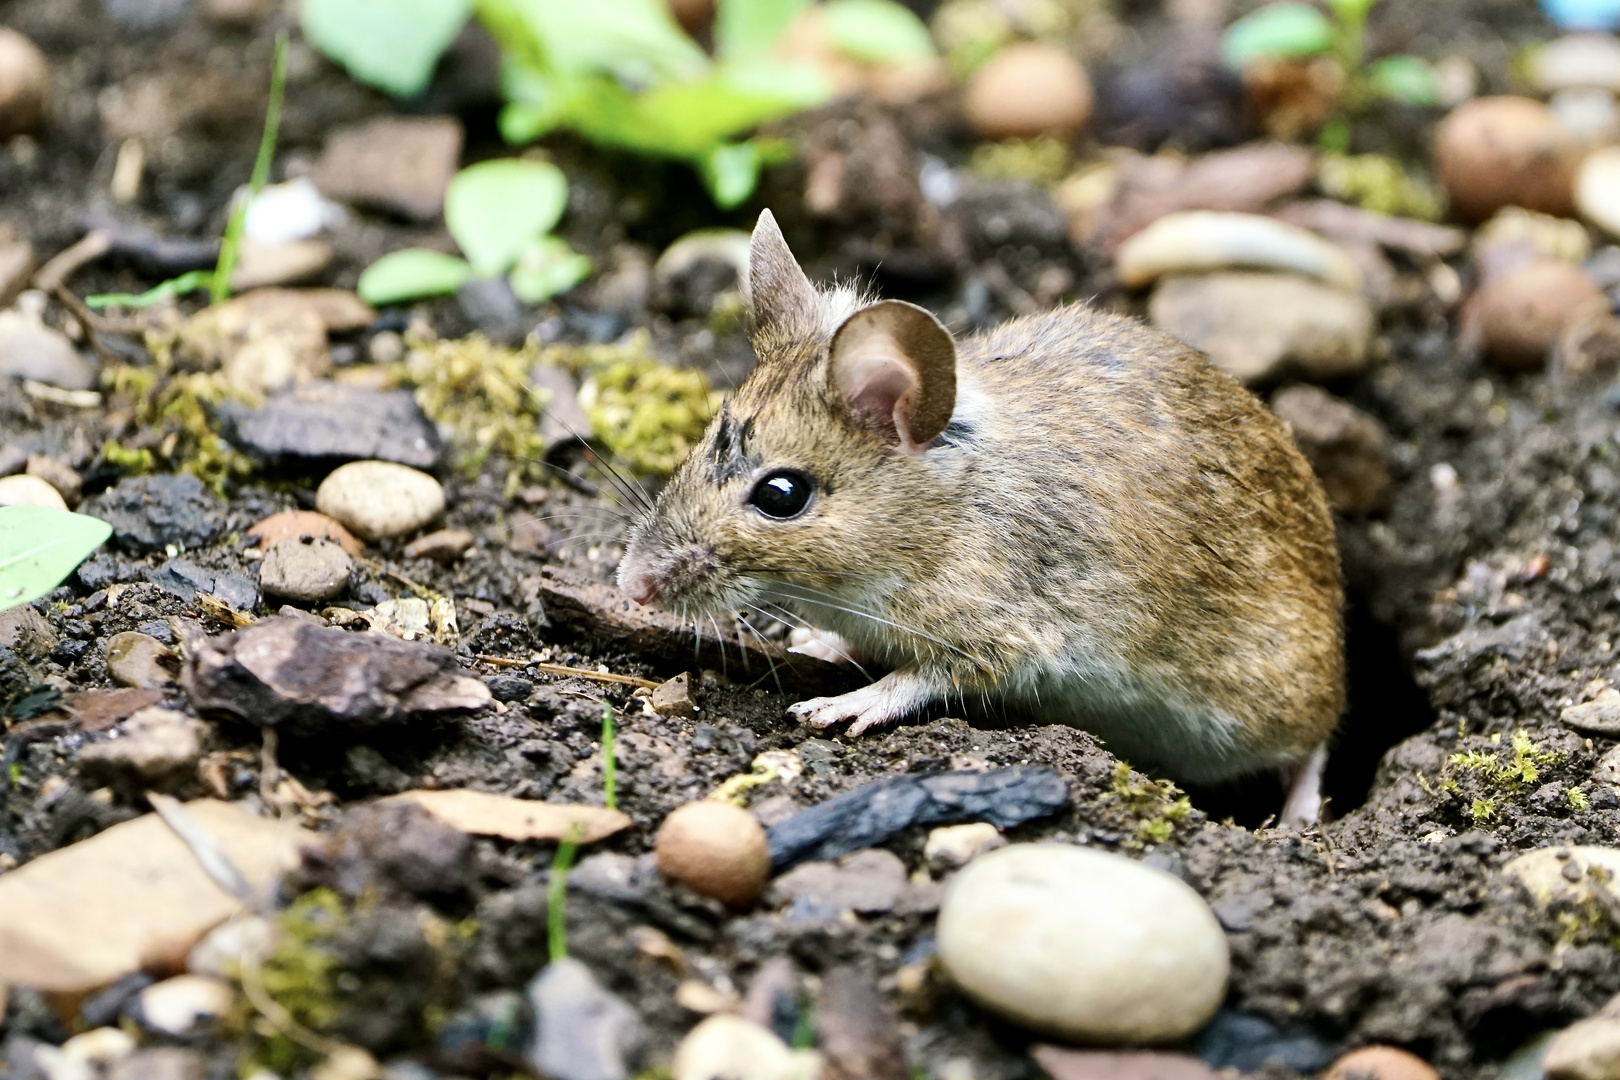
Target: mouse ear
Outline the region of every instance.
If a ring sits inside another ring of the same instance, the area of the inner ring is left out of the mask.
[[[820,303],[816,291],[791,252],[771,212],[767,209],[762,212],[751,237],[746,291],[752,335],[767,335],[796,341],[813,332],[819,320]]]
[[[931,313],[913,304],[886,300],[860,310],[844,322],[831,340],[831,386],[846,399],[858,424],[893,445],[914,451],[927,445],[946,428],[956,404],[956,351],[951,335]]]

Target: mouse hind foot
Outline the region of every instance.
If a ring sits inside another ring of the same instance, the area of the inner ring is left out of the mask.
[[[1280,820],[1280,827],[1302,830],[1318,822],[1323,804],[1322,793],[1322,780],[1326,759],[1326,744],[1314,749],[1306,758],[1296,764],[1284,767],[1281,771],[1283,781],[1288,790]]]

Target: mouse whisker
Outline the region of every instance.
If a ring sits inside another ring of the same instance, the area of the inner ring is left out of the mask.
[[[749,605],[751,609],[782,624],[791,628],[800,628],[813,631],[815,629],[805,620],[794,618],[785,618],[764,607]],[[850,664],[870,681],[875,681],[872,675],[849,653],[823,640],[824,645],[839,656],[842,660]],[[775,605],[765,605],[780,611],[787,615],[792,615],[784,608],[780,608]]]
[[[769,668],[767,676],[763,676],[752,685],[756,686],[767,677],[771,677],[775,682],[779,694],[786,694],[779,676],[776,664],[768,643],[761,633],[744,619],[737,619],[738,626],[758,642],[766,658]]]
[[[598,454],[589,440],[553,411],[542,406],[541,414],[556,423],[584,448],[583,457],[588,463],[596,466],[604,476],[611,476],[615,482],[613,486],[629,499],[631,503],[646,513],[651,513],[653,506],[653,499],[641,486],[622,474]],[[537,397],[534,388],[525,386],[531,397]]]
[[[813,590],[791,591],[796,587],[791,583],[783,583],[777,586],[788,598],[825,607],[887,626],[939,646],[972,662],[982,669],[988,670],[993,667],[988,661],[942,639],[913,627],[878,616],[870,612],[832,602],[823,594]]]
[[[721,671],[724,678],[729,679],[727,659],[726,640],[724,636],[720,631],[718,624],[713,616],[708,616],[707,619],[713,629],[714,634],[720,645]]]

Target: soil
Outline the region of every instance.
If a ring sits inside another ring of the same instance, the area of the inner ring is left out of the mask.
[[[1060,771],[1072,794],[1061,814],[1013,830],[1010,840],[1059,839],[1126,853],[1177,873],[1210,902],[1228,933],[1234,961],[1228,1009],[1330,1050],[1383,1041],[1413,1049],[1450,1078],[1491,1077],[1532,1037],[1590,1014],[1620,989],[1620,959],[1607,918],[1540,909],[1500,871],[1513,855],[1555,843],[1620,843],[1620,799],[1592,773],[1611,740],[1586,738],[1559,723],[1562,708],[1591,698],[1594,679],[1620,679],[1620,405],[1606,377],[1496,376],[1458,343],[1454,313],[1426,292],[1382,314],[1387,357],[1368,377],[1331,388],[1387,426],[1395,484],[1388,512],[1339,522],[1351,628],[1351,703],[1329,771],[1330,823],[1303,835],[1268,828],[1280,792],[1268,777],[1231,790],[1192,791],[1193,811],[1162,836],[1143,832],[1165,803],[1084,732],[1060,727],[989,729],[940,715],[858,739],[812,734],[784,714],[795,695],[758,670],[705,670],[698,684],[699,719],[669,720],[645,713],[626,687],[528,673],[502,711],[400,732],[377,744],[337,734],[281,741],[278,762],[309,790],[335,796],[307,816],[330,831],[352,804],[409,786],[470,787],[562,802],[602,800],[601,702],[620,714],[619,799],[635,826],[591,853],[640,857],[664,814],[742,772],[765,750],[796,750],[805,771],[752,789],[751,806],[768,823],[871,780],[900,773],[1037,762]],[[556,140],[545,145],[573,182],[564,235],[609,268],[700,226],[741,226],[770,204],[813,274],[866,274],[883,293],[933,305],[957,328],[991,324],[1027,305],[1077,297],[1140,313],[1097,254],[1072,247],[1050,197],[1024,182],[978,183],[944,213],[927,208],[913,182],[864,184],[820,218],[803,208],[804,165],[774,170],[751,206],[717,213],[687,171]],[[118,212],[167,237],[214,237],[251,163],[275,16],[226,26],[192,12],[146,37],[119,29],[94,0],[8,0],[0,16],[47,51],[57,73],[48,128],[0,149],[0,218],[47,256],[79,238],[87,212],[104,209],[116,142],[101,127],[106,98],[150,79],[173,114],[138,203]],[[941,1077],[962,1057],[980,1079],[1035,1075],[1024,1034],[992,1022],[937,983],[903,978],[931,953],[928,905],[850,920],[799,921],[769,907],[734,914],[656,880],[628,900],[575,890],[569,901],[570,950],[637,1010],[646,1028],[645,1062],[663,1063],[696,1016],[673,1003],[682,972],[739,993],[768,958],[785,955],[809,975],[854,963],[901,1009],[909,1062]],[[447,472],[447,522],[480,538],[464,560],[447,568],[381,544],[350,590],[357,607],[405,592],[390,571],[457,598],[463,663],[491,680],[511,674],[476,657],[530,657],[663,679],[681,663],[605,647],[548,616],[531,583],[547,563],[608,581],[620,548],[589,535],[528,555],[503,542],[513,519],[538,512],[563,536],[576,512],[611,528],[618,506],[558,484],[540,512],[503,497],[499,461],[475,475]],[[493,991],[520,990],[543,962],[548,846],[478,841],[467,878],[431,904],[442,918],[476,927],[442,1007],[460,1016]],[[142,811],[135,800],[85,790],[75,755],[100,737],[48,719],[14,721],[6,737],[0,856],[12,867]],[[60,641],[32,663],[33,676],[74,691],[107,686],[105,639],[175,617],[223,630],[192,603],[148,580],[168,556],[100,555],[39,607]],[[1382,7],[1372,35],[1382,48],[1461,49],[1500,87],[1515,45],[1553,33],[1523,2],[1437,0]],[[614,308],[594,286],[528,316],[556,341],[600,340],[643,325],[660,358],[701,367],[720,385],[734,384],[750,363],[742,335],[640,307]],[[806,145],[886,177],[885,156],[966,161],[971,142],[945,109],[843,106],[793,122]],[[307,171],[333,126],[397,110],[295,41],[277,176]],[[49,404],[0,382],[0,446],[63,457],[85,472],[91,497],[120,478],[97,452],[125,418]],[[468,123],[469,159],[498,154],[486,43],[463,41],[412,112],[458,112]],[[270,511],[312,506],[314,477],[289,476],[230,487],[217,541],[186,556],[211,570],[256,576],[236,538]],[[378,254],[416,242],[449,249],[443,230],[356,213],[332,237],[338,255],[326,283],[346,288]],[[379,1021],[354,1037],[384,1057],[424,1047],[408,1020],[412,969],[355,963]],[[209,748],[230,754],[229,795],[257,798],[259,732],[216,723]],[[1451,761],[1470,750],[1505,760],[1522,730],[1541,761],[1535,782],[1506,781]],[[1152,56],[1166,16],[1144,2],[1121,10],[1130,30],[1116,64]],[[1381,116],[1364,137],[1372,145],[1419,145],[1432,115]],[[153,279],[113,263],[81,272],[75,291],[140,290]],[[49,1036],[55,1019],[17,993],[0,1034]],[[446,337],[474,328],[452,299],[419,308]],[[921,828],[888,844],[913,872],[923,865]],[[214,1076],[230,1071],[241,1044],[207,1041]],[[659,960],[638,927],[670,940],[676,961]],[[362,352],[370,330],[343,343]],[[109,607],[108,586],[130,586]]]

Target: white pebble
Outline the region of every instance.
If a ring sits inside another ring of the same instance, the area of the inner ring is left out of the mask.
[[[445,494],[441,484],[427,474],[400,464],[378,461],[361,461],[344,465],[333,471],[321,484],[316,495],[317,509],[338,521],[363,538],[373,540],[406,535],[431,522],[445,509]]]
[[[0,506],[34,506],[68,510],[62,495],[51,485],[41,478],[24,474],[0,477]]]
[[[1590,154],[1580,166],[1575,183],[1575,201],[1579,213],[1590,222],[1614,236],[1620,237],[1620,147],[1609,147]]]
[[[173,1036],[182,1036],[192,1031],[203,1021],[224,1015],[232,1004],[233,994],[230,984],[223,980],[209,976],[188,974],[167,979],[147,987],[139,995],[140,1014],[146,1026],[152,1030]]]
[[[671,1069],[674,1080],[712,1080],[717,1077],[733,1080],[807,1080],[819,1073],[820,1055],[813,1051],[792,1050],[772,1032],[734,1015],[721,1014],[709,1017],[690,1031],[676,1048]]]
[[[1230,961],[1225,936],[1205,902],[1181,880],[1122,856],[1056,843],[1013,845],[977,858],[957,876],[944,901],[937,923],[939,953],[948,972],[967,996],[1025,1028],[1062,1039],[1137,1045],[1178,1041],[1196,1031],[1214,1014],[1225,994]]]
[[[1344,250],[1303,229],[1262,215],[1211,211],[1185,211],[1166,215],[1128,239],[1116,253],[1116,270],[1122,282],[1131,287],[1145,286],[1163,275],[1245,267],[1284,270],[1310,276],[1351,291],[1360,290],[1363,273]]]

